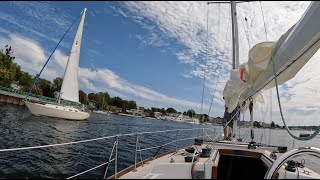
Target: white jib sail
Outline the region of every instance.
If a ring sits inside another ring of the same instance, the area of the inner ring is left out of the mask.
[[[61,89],[61,98],[67,100],[75,102],[79,102],[79,97],[78,76],[78,70],[80,54],[81,43],[83,28],[86,10],[86,7],[83,11],[82,17],[75,37],[74,40],[68,60],[65,72]]]

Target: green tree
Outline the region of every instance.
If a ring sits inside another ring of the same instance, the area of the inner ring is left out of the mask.
[[[52,97],[53,99],[54,95],[52,91],[52,83],[49,81],[45,79],[39,78],[37,82],[37,86],[41,89],[42,93],[41,95],[43,96]]]
[[[108,105],[110,102],[111,97],[110,96],[108,93],[109,92],[104,92],[105,102],[107,102]]]
[[[105,110],[108,110],[110,102],[110,98],[111,99],[109,94],[107,93],[109,92],[105,92],[103,93],[104,99],[105,100],[101,102],[103,102],[103,108],[101,109]]]
[[[272,120],[271,124],[271,128],[274,129],[275,128],[275,124]]]
[[[118,108],[122,108],[122,102],[123,100],[119,97],[116,96],[116,97],[111,98],[110,101],[110,105],[120,107]]]
[[[11,46],[6,45],[5,48],[6,48],[4,53],[2,49],[0,52],[0,85],[7,87],[10,87],[10,85],[14,79],[15,77],[17,67],[18,67],[16,63],[15,63],[12,61],[16,58],[12,56],[13,52],[11,48]]]
[[[254,121],[253,126],[254,124],[254,127],[260,128],[261,126],[260,122]]]
[[[192,117],[194,117],[200,120],[198,121],[201,123],[208,121],[208,117],[210,117],[206,114],[197,114]]]
[[[20,79],[22,75],[23,71],[21,71],[21,67],[18,65],[17,64],[16,69],[14,80],[16,81],[20,81]]]
[[[98,96],[94,93],[89,93],[88,96],[88,101],[90,105],[91,103],[93,109],[93,105],[95,109],[96,107],[97,109],[97,105],[98,105],[96,101],[97,97]]]
[[[60,92],[63,80],[62,78],[58,77],[54,79],[52,85],[52,92]]]
[[[158,112],[158,108],[152,107],[151,106],[151,111],[154,112]]]
[[[97,92],[99,93],[96,93],[94,97],[94,101],[96,102],[96,106],[99,110],[100,109],[104,108],[105,100],[106,102],[105,97],[105,93],[101,92]]]
[[[126,113],[126,111],[128,108],[128,101],[126,100],[122,100],[122,112],[125,113]]]
[[[166,115],[167,113],[167,111],[163,108],[161,108],[160,111],[163,115]]]
[[[79,100],[82,104],[86,104],[87,102],[87,95],[84,91],[80,90],[79,91]]]
[[[194,113],[196,112],[192,109],[189,110],[185,113],[190,117],[194,117],[196,113]]]
[[[131,109],[137,109],[137,106],[135,101],[131,100],[127,102],[129,103],[128,104],[127,108],[128,110]]]
[[[171,107],[170,107],[169,108],[168,107],[166,111],[168,112],[166,113],[177,113],[177,111]]]
[[[19,83],[22,87],[22,89],[20,90],[24,91],[28,91],[31,87],[34,80],[34,77],[33,77],[26,72],[22,72],[19,80]]]

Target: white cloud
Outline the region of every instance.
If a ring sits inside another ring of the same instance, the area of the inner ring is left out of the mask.
[[[124,6],[131,14],[131,18],[140,24],[147,30],[154,29],[159,29],[152,32],[158,34],[158,37],[167,37],[166,41],[173,40],[186,48],[177,48],[173,52],[180,61],[189,66],[190,70],[181,75],[187,78],[198,77],[202,79],[204,74],[204,67],[207,23],[206,19],[207,7],[206,2],[124,2]],[[281,100],[285,115],[289,124],[302,124],[307,123],[312,126],[317,118],[315,111],[318,107],[319,99],[317,95],[320,88],[317,73],[320,65],[318,60],[319,54],[318,52],[298,74],[294,79],[286,83],[288,87],[280,86]],[[225,82],[229,78],[229,74],[231,54],[231,42],[230,5],[226,4],[220,4],[220,16],[218,3],[209,5],[209,28],[207,74],[207,80],[206,87],[212,89],[215,78],[219,75],[219,81]],[[261,9],[260,2],[237,3],[240,54],[239,52],[240,63],[246,62],[250,43],[250,48],[255,44],[266,40],[265,32]],[[261,2],[265,21],[268,39],[270,41],[275,41],[300,19],[310,3],[311,2]],[[278,124],[282,124],[275,92],[273,88],[273,118]],[[213,104],[219,107],[219,112],[213,113],[215,116],[223,114],[223,106],[218,99]],[[221,98],[224,85],[219,85],[217,89],[216,96]],[[255,111],[260,114],[261,108],[258,104]],[[139,38],[144,39],[151,35],[147,34]],[[257,120],[261,120],[263,116],[257,115]],[[264,93],[267,99],[269,91]],[[267,106],[268,100],[266,104],[263,105],[264,109]],[[217,67],[218,63],[222,68]]]
[[[127,18],[132,18],[150,33],[140,34],[135,37],[140,39],[142,46],[152,45],[175,55],[179,61],[189,67],[181,75],[187,78],[203,78],[206,35],[206,18],[207,6],[205,2],[143,2],[123,2],[125,10],[114,8],[118,13]],[[317,53],[292,81],[285,83],[289,87],[280,86],[281,98],[285,115],[288,120],[288,124],[308,123],[313,126],[316,119],[315,109],[317,109],[319,100],[317,95],[320,88],[318,78],[316,73],[320,66],[316,60],[320,53]],[[219,82],[226,82],[229,75],[231,52],[230,6],[226,4],[221,4],[219,16],[219,5],[209,5],[209,30],[207,80],[206,85],[210,90],[204,98],[206,104],[210,104],[213,84],[219,74]],[[105,90],[113,94],[130,99],[134,97],[147,104],[153,102],[155,106],[175,104],[181,106],[188,105],[200,108],[200,104],[187,101],[167,96],[145,87],[128,82],[110,70],[105,68],[93,70],[86,68],[80,68],[79,72],[81,85],[91,91]],[[275,41],[295,23],[296,23],[307,8],[310,2],[292,2],[261,2],[263,8],[268,37],[269,41]],[[238,14],[240,58],[241,63],[247,61],[248,39],[251,47],[255,44],[265,40],[264,26],[259,2],[250,2],[237,4]],[[23,68],[35,74],[45,61],[40,58],[49,56],[36,41],[16,36],[16,40],[26,44],[31,41],[33,44],[30,49],[26,48],[14,49],[16,56],[20,53],[20,63]],[[55,63],[49,64],[47,72],[53,77],[63,72],[67,56],[58,51],[54,54]],[[216,92],[211,115],[221,116],[223,112],[222,92],[225,85],[219,84]],[[281,124],[275,92],[273,90],[273,120]],[[260,104],[255,109],[257,121],[262,120]],[[41,21],[41,17],[34,12],[28,11],[27,14]],[[1,16],[3,21],[11,16]],[[265,95],[268,104],[268,90]],[[30,66],[29,62],[34,62],[34,66]],[[96,10],[95,14],[103,13]],[[243,19],[247,17],[247,22]],[[32,59],[33,55],[37,58]]]
[[[197,110],[200,108],[200,104],[185,100],[168,96],[146,87],[128,82],[120,77],[112,71],[106,68],[99,68],[94,70],[88,69],[90,68],[79,67],[79,76],[80,88],[90,92],[107,91],[113,96],[119,96],[123,98],[137,100],[138,104],[140,102],[158,107],[178,107],[177,109],[182,111],[188,108],[193,108]],[[11,34],[8,39],[0,37],[0,41],[11,45],[14,52],[14,56],[16,56],[15,62],[19,64],[22,68],[22,70],[26,71],[34,75],[38,73],[42,67],[49,54],[40,46],[38,42],[29,39],[20,35]],[[49,62],[45,70],[41,76],[50,80],[58,76],[62,77],[63,75],[68,57],[58,49],[54,54],[52,59]],[[204,108],[208,108],[206,104]]]

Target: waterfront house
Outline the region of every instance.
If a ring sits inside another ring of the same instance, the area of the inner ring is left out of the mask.
[[[20,84],[19,86],[19,81],[13,81],[10,86],[12,87],[10,88],[13,88],[15,90],[20,90],[21,88]]]

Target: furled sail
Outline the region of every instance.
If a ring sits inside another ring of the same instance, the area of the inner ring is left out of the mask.
[[[320,48],[320,23],[319,19],[320,15],[320,2],[315,1],[310,4],[307,10],[298,23],[294,25],[276,42],[265,42],[259,43],[250,49],[248,62],[239,66],[239,69],[232,70],[230,74],[230,78],[227,82],[223,94],[225,99],[225,103],[228,108],[228,112],[231,113],[238,105],[243,111],[247,110],[249,97],[252,97],[254,102],[258,101],[263,102],[261,91],[275,87],[273,64],[270,58],[273,56],[278,83],[279,85],[293,78]]]
[[[60,94],[61,92],[61,98],[67,100],[75,102],[79,102],[79,97],[78,76],[78,70],[80,54],[81,43],[83,28],[86,10],[86,7],[83,12],[81,20],[79,24],[78,30],[77,30],[71,50],[68,60],[65,72],[61,89]]]

